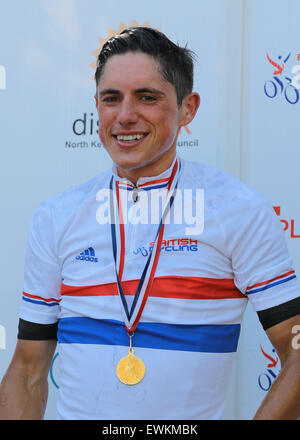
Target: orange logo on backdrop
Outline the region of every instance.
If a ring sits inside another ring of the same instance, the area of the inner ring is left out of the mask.
[[[95,72],[96,71],[97,65],[97,59],[100,52],[104,44],[112,37],[119,34],[125,29],[133,27],[141,26],[146,27],[151,27],[149,22],[148,21],[141,25],[135,20],[133,20],[131,24],[127,25],[122,22],[120,24],[117,30],[111,29],[108,30],[108,34],[107,38],[99,38],[100,48],[93,51],[94,56],[95,54],[96,60],[91,65],[91,66]],[[190,130],[187,126],[183,126],[187,132],[187,133],[191,134]],[[161,31],[161,28],[156,28],[156,30]],[[95,76],[93,76],[93,80],[95,80]]]

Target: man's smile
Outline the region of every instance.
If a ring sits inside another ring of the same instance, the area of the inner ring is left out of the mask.
[[[142,142],[142,140],[146,138],[149,133],[133,132],[131,133],[113,134],[113,138],[116,140],[117,144],[121,147],[132,147],[137,145]]]
[[[149,134],[147,133],[130,133],[126,134],[115,134],[113,135],[117,140],[122,141],[126,141],[139,140],[147,136]]]

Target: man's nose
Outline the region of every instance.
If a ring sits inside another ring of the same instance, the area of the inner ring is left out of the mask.
[[[123,126],[130,125],[136,123],[138,119],[138,116],[136,108],[134,102],[129,98],[124,98],[121,103],[120,108],[120,110],[118,116],[118,122]]]

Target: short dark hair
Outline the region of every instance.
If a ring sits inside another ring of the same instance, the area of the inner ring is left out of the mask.
[[[175,44],[170,40],[160,31],[147,27],[133,27],[124,30],[119,34],[110,38],[103,46],[98,56],[95,77],[97,88],[107,60],[113,55],[124,54],[128,52],[141,52],[152,56],[158,63],[163,78],[174,86],[176,91],[178,106],[181,106],[183,100],[193,89],[194,53],[186,47],[181,47]]]

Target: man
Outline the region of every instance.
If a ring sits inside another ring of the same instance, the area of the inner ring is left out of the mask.
[[[16,351],[1,386],[0,405],[2,419],[39,419],[43,417],[47,399],[47,376],[58,338],[60,365],[60,387],[57,407],[58,419],[221,419],[224,406],[224,399],[237,348],[241,320],[248,299],[258,313],[259,318],[281,360],[282,370],[256,415],[255,419],[291,419],[300,417],[300,352],[292,348],[292,327],[299,322],[300,304],[298,283],[287,252],[279,222],[271,207],[262,197],[233,177],[215,168],[181,160],[176,154],[176,143],[180,128],[192,122],[201,100],[193,90],[193,64],[190,52],[173,44],[160,32],[143,27],[126,30],[104,44],[98,59],[96,101],[99,117],[99,137],[114,162],[112,169],[41,204],[33,217],[27,250],[24,289]],[[185,217],[178,223],[173,218],[186,189],[191,190],[189,201],[197,208],[197,188],[204,191],[204,227],[191,234]],[[153,208],[153,201],[164,200],[157,222],[134,222],[134,212]]]

